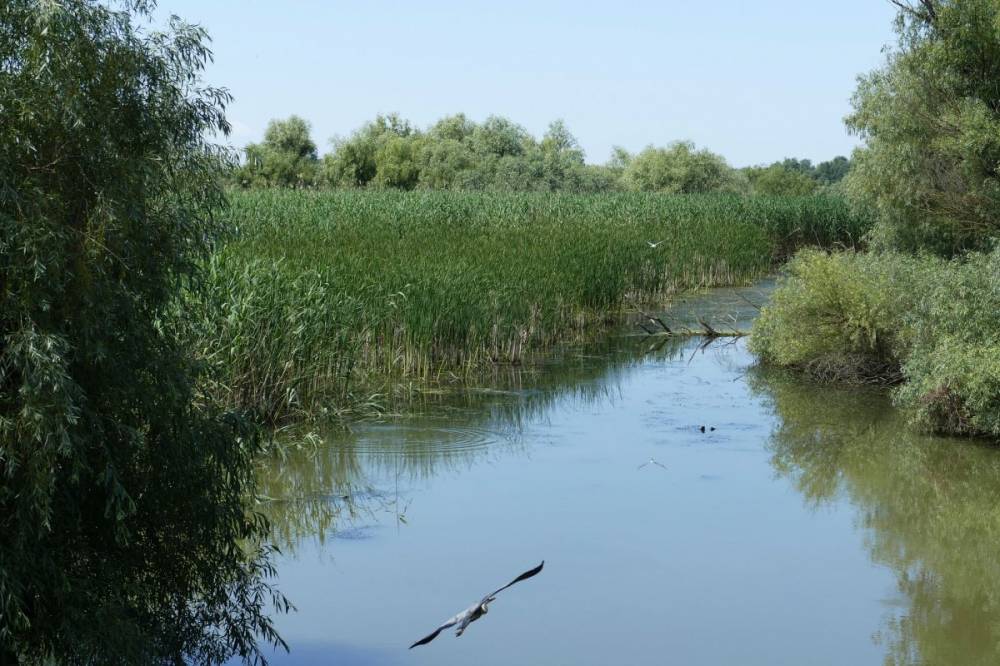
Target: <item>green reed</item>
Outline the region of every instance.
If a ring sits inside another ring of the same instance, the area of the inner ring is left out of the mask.
[[[528,355],[614,318],[631,305],[661,301],[680,288],[745,284],[771,270],[790,249],[806,244],[850,243],[864,235],[869,221],[834,198],[744,198],[733,196],[596,195],[370,191],[317,192],[258,190],[232,192],[229,214],[235,236],[212,260],[208,289],[190,303],[203,356],[216,368],[214,392],[231,404],[253,408],[274,421],[295,410],[351,403],[351,391],[390,377],[455,374],[490,363],[519,363]]]

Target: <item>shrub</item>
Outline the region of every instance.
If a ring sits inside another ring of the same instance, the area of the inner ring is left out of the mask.
[[[903,317],[912,304],[917,285],[905,284],[906,277],[911,276],[913,260],[897,255],[882,255],[845,252],[831,254],[807,249],[795,256],[786,267],[786,275],[754,325],[750,348],[766,362],[800,368],[819,378],[863,382],[891,382],[899,379],[901,366],[900,345],[906,334]]]
[[[932,256],[915,257],[892,253],[859,254],[844,252],[830,255],[811,250],[800,252],[787,266],[787,274],[754,326],[750,347],[764,362],[800,368],[819,378],[860,382],[903,382],[894,395],[896,403],[909,413],[912,421],[927,429],[958,434],[1000,437],[1000,248],[989,254],[972,254],[949,262]]]
[[[1000,438],[1000,248],[989,254],[973,254],[960,261],[956,260],[940,266],[926,282],[928,292],[909,317],[912,330],[912,348],[903,367],[907,382],[897,393],[897,402],[910,410],[916,422],[929,429],[962,434],[987,434]]]

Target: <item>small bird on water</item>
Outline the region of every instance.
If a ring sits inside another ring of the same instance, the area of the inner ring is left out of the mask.
[[[409,649],[426,644],[434,640],[441,631],[457,624],[456,636],[461,636],[470,624],[477,620],[488,612],[488,604],[494,601],[497,594],[516,583],[534,576],[542,571],[544,564],[544,560],[536,567],[523,573],[506,585],[487,595],[474,605],[462,611],[442,624],[430,634],[412,644]]]
[[[637,470],[640,470],[650,464],[658,466],[665,470],[668,468],[654,459],[654,458],[650,457],[650,458],[647,462],[642,464],[638,466]]]

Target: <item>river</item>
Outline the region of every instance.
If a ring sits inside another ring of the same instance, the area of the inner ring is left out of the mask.
[[[756,368],[743,339],[647,338],[631,325],[596,343],[566,347],[533,369],[505,368],[479,386],[427,390],[402,414],[318,435],[315,442],[268,464],[263,483],[282,556],[277,559],[279,587],[298,608],[277,623],[292,652],[272,655],[274,664],[656,664],[768,666],[795,665],[971,665],[1000,663],[1000,452],[977,443],[924,436],[909,430],[882,390],[817,386],[788,374]],[[679,326],[705,315],[715,327],[743,330],[769,285],[755,289],[715,291],[680,304],[667,315],[668,325]],[[458,638],[448,629],[427,645],[406,649],[444,620],[545,559],[542,573],[501,593],[485,615]]]

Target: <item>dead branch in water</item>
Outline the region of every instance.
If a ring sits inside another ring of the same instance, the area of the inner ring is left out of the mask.
[[[736,339],[744,337],[748,334],[735,328],[728,330],[720,330],[712,326],[702,317],[697,318],[700,329],[692,329],[685,326],[681,327],[670,328],[658,317],[646,316],[650,322],[658,322],[662,331],[652,330],[641,322],[637,322],[637,326],[641,328],[649,337],[700,337],[708,339],[725,338]]]
[[[637,325],[645,331],[647,335],[652,336],[657,335],[657,331],[651,329],[647,327],[641,322],[637,322]]]
[[[705,337],[719,337],[722,335],[712,327],[703,317],[699,316],[698,319],[698,323],[702,326],[704,333]]]
[[[737,330],[721,331],[713,328],[705,329],[691,329],[686,327],[679,329],[674,329],[671,333],[653,331],[651,333],[648,328],[639,324],[639,327],[643,329],[649,338],[690,337],[700,337],[710,339],[722,338],[735,339],[746,337],[749,333]]]
[[[654,316],[639,309],[640,314],[648,320],[649,322],[658,326],[668,335],[672,333],[670,327],[659,317]],[[640,323],[640,327],[649,332],[647,328]]]

